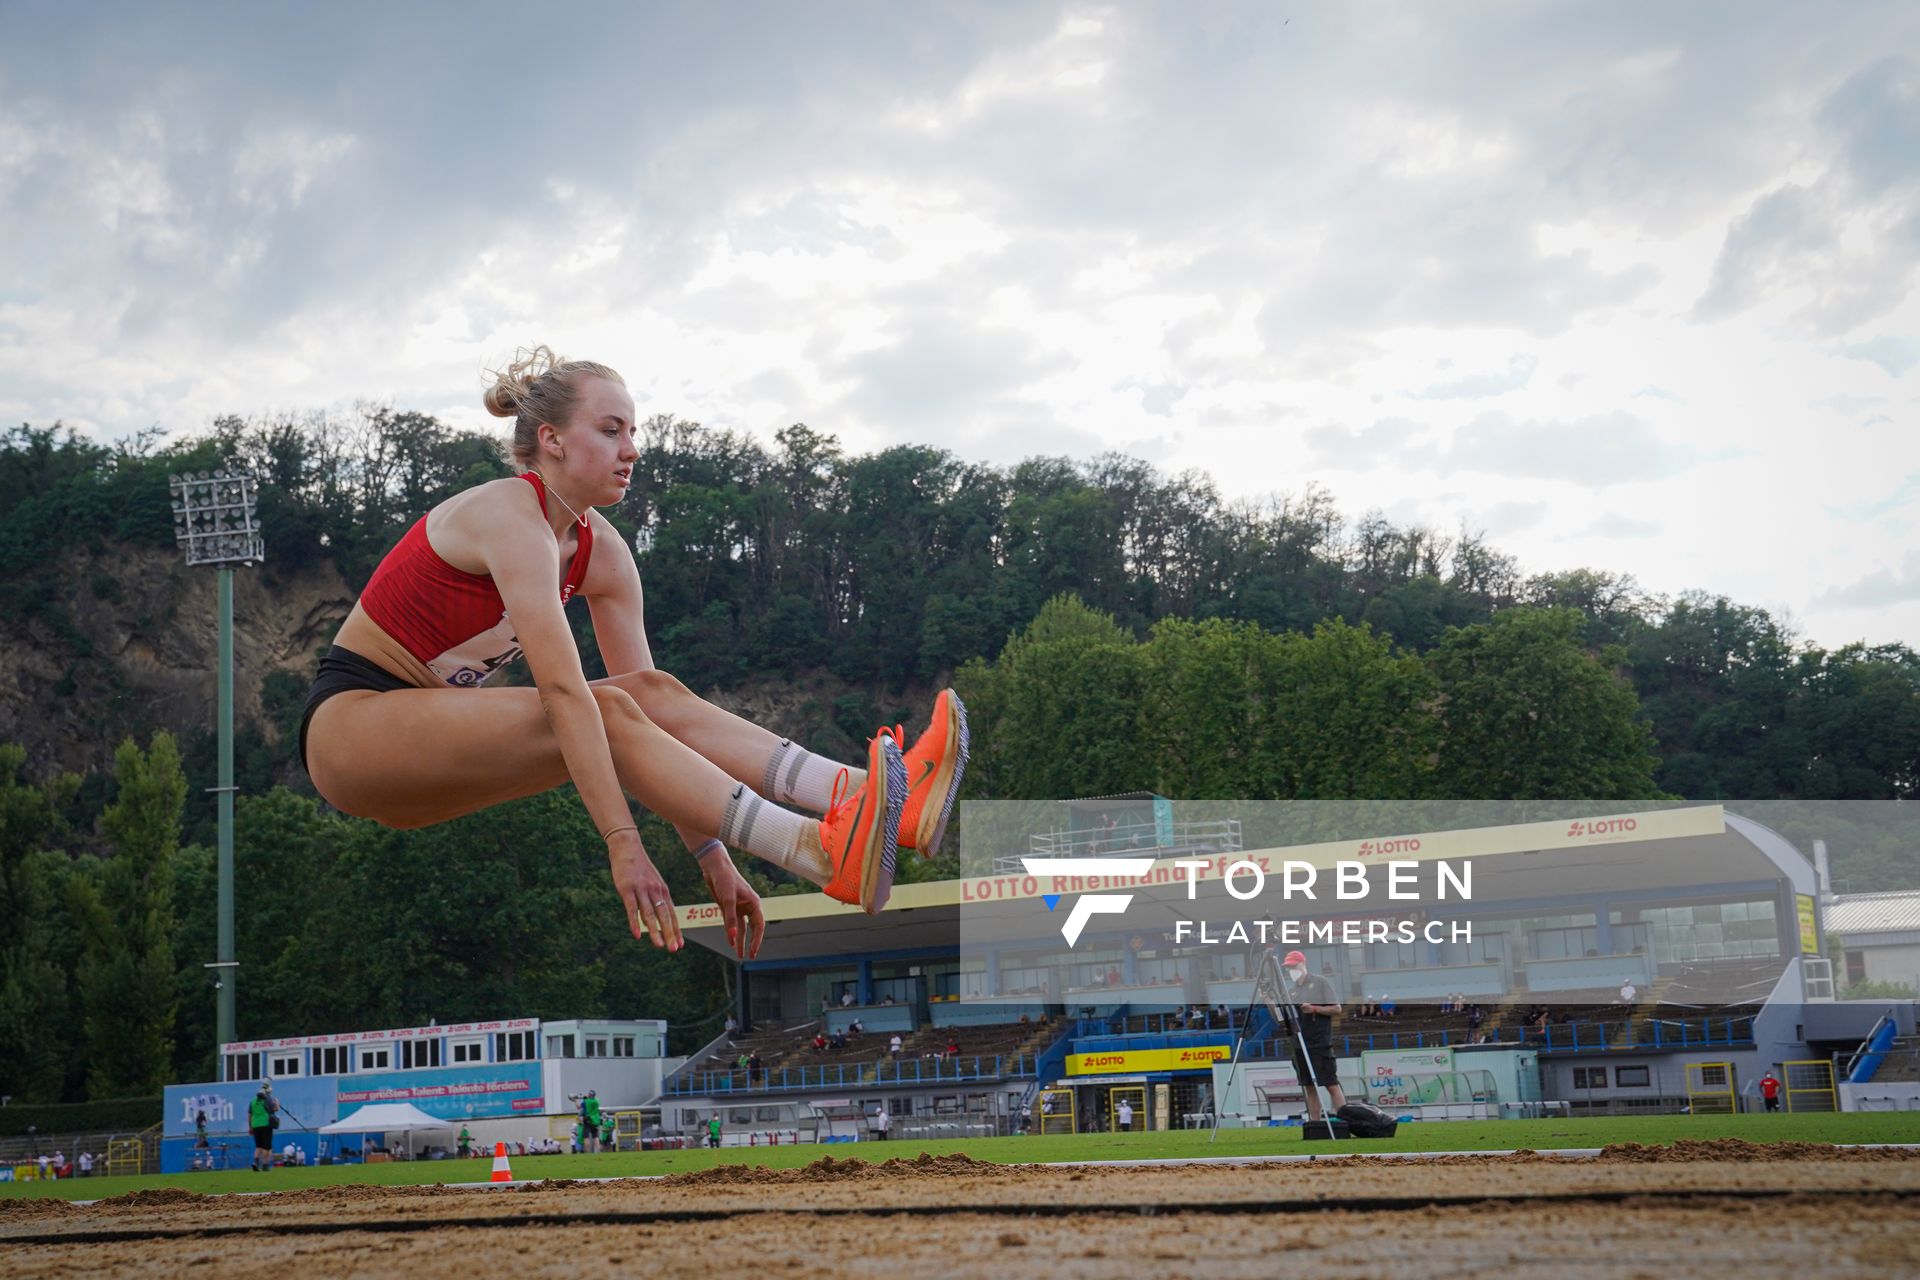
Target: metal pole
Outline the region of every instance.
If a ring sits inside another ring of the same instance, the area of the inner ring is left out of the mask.
[[[233,568],[223,565],[217,569],[219,594],[218,713],[218,889],[217,958],[221,967],[217,1007],[217,1040],[220,1047],[235,1040],[235,988],[238,970],[234,963],[234,851],[233,682]]]

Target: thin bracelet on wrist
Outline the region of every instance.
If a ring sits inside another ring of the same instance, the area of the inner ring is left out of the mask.
[[[610,841],[613,836],[625,831],[638,831],[637,825],[630,824],[623,826],[618,826],[607,831],[602,834],[603,841]]]
[[[709,840],[693,853],[697,861],[703,861],[717,852],[722,854],[726,853],[726,846],[717,837]]]

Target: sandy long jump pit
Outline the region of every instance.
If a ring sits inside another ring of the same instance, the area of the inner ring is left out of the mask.
[[[909,1277],[1041,1275],[1070,1277],[1463,1276],[1492,1272],[1590,1276],[1886,1276],[1920,1274],[1920,1152],[1728,1141],[1609,1147],[1596,1159],[1518,1155],[1136,1168],[992,1165],[956,1155],[874,1163],[828,1158],[784,1172],[737,1165],[655,1179],[600,1183],[528,1182],[505,1189],[345,1186],[253,1196],[210,1197],[170,1187],[80,1207],[53,1200],[0,1200],[0,1270],[10,1277],[238,1275],[686,1276]]]

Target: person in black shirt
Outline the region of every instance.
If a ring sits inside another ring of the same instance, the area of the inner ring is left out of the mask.
[[[1330,983],[1324,978],[1309,971],[1304,954],[1297,950],[1287,953],[1281,965],[1292,986],[1292,999],[1299,1014],[1300,1038],[1291,1048],[1305,1099],[1309,1122],[1322,1120],[1324,1115],[1318,1093],[1310,1080],[1326,1090],[1334,1111],[1345,1105],[1346,1099],[1338,1081],[1336,1060],[1332,1046],[1333,1017],[1340,1012],[1340,1005]]]

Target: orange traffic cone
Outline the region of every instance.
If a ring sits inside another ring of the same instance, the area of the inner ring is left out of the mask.
[[[491,1180],[496,1183],[513,1181],[504,1141],[498,1141],[496,1145],[496,1151],[494,1159]]]

